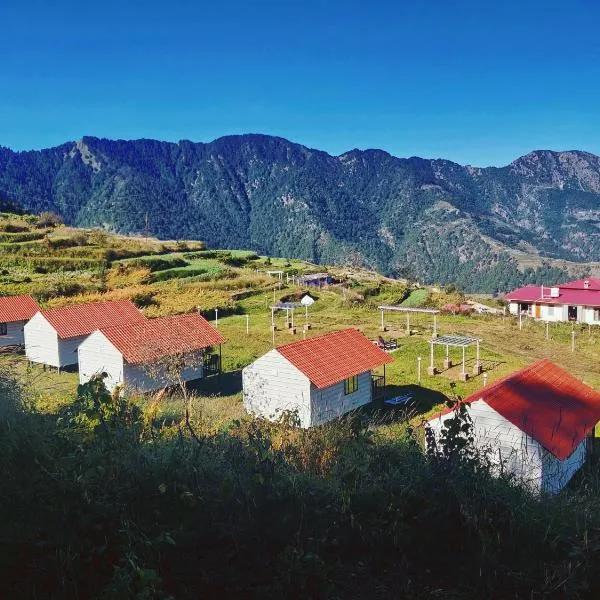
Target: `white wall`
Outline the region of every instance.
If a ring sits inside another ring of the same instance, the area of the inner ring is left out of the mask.
[[[544,451],[542,467],[542,489],[550,493],[555,493],[561,490],[568,482],[584,463],[586,459],[587,439],[584,439],[567,459],[561,461],[549,452]]]
[[[10,322],[6,323],[7,327],[7,334],[3,336],[0,336],[0,347],[19,345],[24,345],[24,326],[27,321],[18,321],[16,322]]]
[[[344,383],[343,381],[326,388],[320,389],[311,384],[311,398],[312,402],[311,421],[312,426],[319,425],[338,417],[370,402],[372,398],[371,372],[366,372],[358,375],[358,388],[353,394],[344,395]]]
[[[274,349],[243,369],[242,373],[243,391],[243,403],[247,412],[272,420],[277,420],[284,411],[297,411],[301,426],[305,428],[311,426],[311,387],[310,380],[298,369]]]
[[[72,365],[78,363],[78,356],[77,351],[80,344],[84,341],[87,336],[79,336],[72,338],[64,339],[58,338],[59,366],[62,367]]]
[[[95,331],[84,340],[79,346],[78,350],[79,372],[79,380],[81,384],[85,383],[91,379],[92,377],[101,373],[106,373],[107,377],[104,381],[108,390],[111,391],[123,381],[123,359],[121,354],[105,336],[99,331]]]
[[[594,316],[595,309],[591,307],[583,307],[583,321],[584,323],[593,324],[600,324],[600,319],[595,319]]]
[[[519,303],[517,302],[510,302],[509,305],[509,313],[511,314],[518,315],[518,311]]]
[[[541,312],[540,316],[541,320],[552,322],[558,322],[567,320],[567,310],[565,306],[561,305],[541,305]]]
[[[481,399],[469,404],[468,411],[473,421],[473,431],[476,447],[486,454],[491,464],[492,469],[496,474],[505,473],[512,474],[522,483],[534,491],[539,491],[542,486],[542,462],[543,450],[539,444],[493,409]],[[453,417],[455,413],[450,413],[430,421],[429,425],[438,439],[444,422]]]
[[[169,359],[167,356],[164,360],[142,365],[135,365],[129,364],[125,361],[123,364],[123,382],[125,389],[130,391],[145,392],[157,390],[167,386],[177,385],[177,379],[174,375],[169,373],[168,365]],[[203,377],[203,352],[186,355],[181,375],[183,380],[187,382],[199,379]]]
[[[57,367],[61,366],[60,362],[58,340],[58,336],[55,330],[39,311],[24,325],[25,350],[27,358],[32,362],[41,363]]]

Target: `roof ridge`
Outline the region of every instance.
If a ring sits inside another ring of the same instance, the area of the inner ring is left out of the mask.
[[[312,342],[316,340],[320,340],[344,332],[355,331],[360,334],[363,335],[357,328],[353,327],[349,327],[344,329],[328,332],[322,334],[316,335],[306,339],[298,340],[284,344],[275,347],[275,351],[276,350],[293,346],[297,347],[306,343]]]

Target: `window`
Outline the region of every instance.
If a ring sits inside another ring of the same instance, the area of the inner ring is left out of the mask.
[[[593,320],[596,321],[600,321],[600,308],[595,308],[593,314]]]
[[[0,323],[0,336],[6,336],[7,334],[7,323]]]
[[[554,317],[554,306],[547,306],[547,317]]]
[[[344,381],[344,394],[347,395],[351,394],[357,391],[358,387],[358,375],[354,375]]]

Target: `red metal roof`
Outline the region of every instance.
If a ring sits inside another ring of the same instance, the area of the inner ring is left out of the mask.
[[[134,304],[126,300],[111,301],[71,305],[42,311],[43,315],[56,331],[60,338],[65,339],[86,335],[102,327],[134,322],[143,322],[147,320]]]
[[[560,460],[567,459],[600,420],[600,394],[555,364],[547,360],[542,360],[485,387],[465,399],[465,404],[482,400],[502,416],[535,440]],[[446,410],[440,414],[447,414],[451,410]]]
[[[557,287],[566,288],[577,289],[581,289],[600,290],[600,278],[589,277],[561,284]],[[588,288],[585,287],[586,281],[588,284]]]
[[[594,307],[600,306],[600,290],[592,289],[569,288],[559,287],[559,297],[550,297],[550,288],[544,285],[542,297],[542,288],[538,286],[527,286],[513,291],[505,296],[510,301],[529,302],[542,304],[559,305],[580,305]]]
[[[99,329],[121,353],[126,361],[133,364],[143,363],[184,352],[193,352],[225,341],[221,334],[198,313],[191,313],[182,315],[152,319],[110,327],[103,327]]]
[[[27,321],[41,309],[30,295],[20,295],[18,296],[6,296],[0,297],[0,322],[5,323],[21,321]]]
[[[375,345],[356,329],[351,328],[284,345],[278,347],[277,351],[309,378],[314,385],[319,388],[325,388],[353,376],[373,369],[381,365],[393,362],[393,358]]]

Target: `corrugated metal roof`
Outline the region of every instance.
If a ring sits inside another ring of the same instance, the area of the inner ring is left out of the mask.
[[[0,297],[0,322],[5,323],[20,321],[27,321],[41,309],[30,295],[19,295],[17,296],[6,296]]]
[[[65,339],[89,334],[102,327],[134,322],[143,322],[147,320],[134,304],[126,300],[79,304],[41,311],[43,315],[56,331],[60,338]]]
[[[225,342],[223,336],[198,313],[191,313],[182,315],[150,319],[144,321],[111,327],[103,327],[99,329],[121,353],[127,362],[133,364],[145,363],[157,360],[164,357],[184,352],[193,352],[217,344]]]
[[[487,386],[465,399],[465,404],[482,400],[502,416],[535,440],[560,460],[567,459],[600,420],[600,394],[555,364],[547,360],[542,360]],[[440,414],[447,414],[451,410],[445,410]]]
[[[324,388],[344,380],[350,377],[373,369],[381,365],[393,362],[393,357],[381,350],[361,333],[355,329],[350,328],[277,347],[278,352],[309,378],[312,383],[319,388]]]

